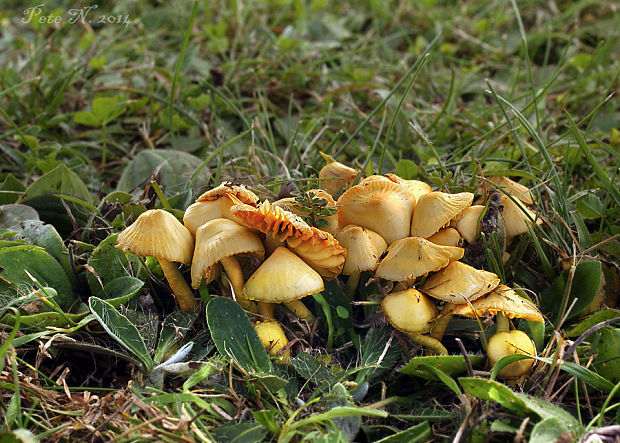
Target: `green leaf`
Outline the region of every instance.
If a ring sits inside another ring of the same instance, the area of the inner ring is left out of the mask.
[[[580,262],[576,267],[568,297],[568,301],[565,305],[564,298],[568,282],[569,270],[565,271],[557,278],[552,283],[541,295],[541,309],[545,312],[551,312],[556,319],[561,314],[561,310],[564,305],[570,306],[575,298],[578,298],[571,312],[569,318],[575,316],[588,307],[595,298],[599,289],[601,282],[601,263],[597,261]]]
[[[76,173],[71,170],[64,164],[59,164],[57,167],[42,176],[27,188],[25,194],[25,198],[29,199],[40,196],[52,194],[59,194],[77,197],[87,202],[92,202],[90,193],[84,183]]]
[[[362,355],[360,361],[360,367],[368,367],[360,370],[356,378],[358,385],[362,383],[366,380],[370,380],[379,376],[396,362],[400,355],[400,347],[397,340],[393,340],[386,352],[386,347],[392,332],[392,328],[386,325],[381,327],[371,328],[364,338],[364,343],[362,347]]]
[[[0,249],[0,294],[16,294],[18,288],[20,292],[30,293],[34,287],[33,280],[23,271],[26,270],[42,285],[54,288],[58,294],[55,299],[61,307],[67,308],[75,301],[72,286],[60,264],[49,254],[41,248],[29,245],[24,245],[4,248]]]
[[[272,409],[267,410],[253,411],[252,414],[255,420],[266,428],[272,433],[275,434],[279,432],[280,428],[279,424],[275,421],[276,411]]]
[[[14,175],[9,173],[4,180],[0,186],[0,205],[5,205],[14,203],[19,199],[21,195],[26,189],[24,185],[16,179]]]
[[[104,328],[108,334],[118,342],[122,346],[134,354],[141,362],[145,371],[150,372],[154,365],[154,363],[138,330],[134,324],[129,321],[129,319],[116,310],[110,303],[95,296],[89,298],[89,306],[92,313]]]
[[[88,111],[80,111],[75,113],[74,118],[75,123],[91,127],[98,127],[102,125],[102,122],[100,118],[92,112]]]
[[[272,372],[272,364],[267,354],[243,309],[233,300],[223,297],[216,297],[209,302],[206,308],[207,323],[213,340],[220,354],[226,358],[235,360],[245,371],[252,373],[256,372],[268,374]]]
[[[124,252],[119,250],[114,247],[119,234],[113,234],[101,242],[93,251],[88,259],[87,265],[93,270],[87,273],[87,280],[90,288],[93,294],[101,298],[115,298],[112,294],[103,291],[101,283],[105,289],[107,284],[121,277],[126,277],[128,273],[132,273],[136,275],[141,267],[140,259],[133,254]]]
[[[529,443],[545,443],[563,441],[570,441],[572,440],[570,431],[567,433],[563,422],[556,417],[551,417],[537,423],[532,430],[530,436]]]
[[[447,356],[424,356],[412,358],[399,372],[409,375],[416,376],[428,380],[438,380],[436,374],[427,371],[419,367],[422,365],[431,366],[440,370],[446,374],[452,376],[465,372],[467,368],[463,355],[449,355]],[[474,367],[480,364],[484,361],[484,357],[479,355],[469,355],[469,360]]]
[[[454,392],[456,396],[462,395],[462,392],[455,380],[449,375],[444,372],[437,367],[422,363],[417,367],[420,369],[430,373],[434,375],[438,379],[442,381],[448,388]]]
[[[168,192],[177,193],[184,191],[195,169],[199,167],[201,163],[200,159],[188,153],[174,150],[161,150],[143,150],[125,167],[117,186],[117,190],[121,191],[130,192],[137,187],[144,185],[154,173],[159,171],[162,175],[161,184]],[[207,184],[211,174],[204,168],[193,183],[193,188],[198,188]]]
[[[395,174],[404,179],[408,180],[415,179],[418,175],[418,166],[412,161],[407,159],[399,160],[396,165]]]
[[[405,443],[426,442],[432,440],[432,435],[431,428],[428,422],[426,421],[420,423],[405,430],[376,441],[376,443]]]
[[[254,443],[263,441],[269,431],[260,424],[254,423],[231,423],[220,426],[215,433],[216,441],[234,443]]]
[[[156,349],[154,357],[154,361],[157,363],[161,363],[164,359],[170,348],[175,342],[182,342],[187,333],[197,318],[197,313],[181,311],[174,311],[164,319]]]
[[[29,206],[20,204],[9,204],[0,206],[0,229],[7,229],[18,224],[23,221],[28,220],[39,220],[39,216],[36,210]]]
[[[581,216],[587,219],[597,219],[601,217],[603,213],[603,206],[600,200],[596,195],[591,193],[587,193],[577,200],[575,203],[577,210]]]
[[[93,114],[103,123],[107,123],[115,119],[126,111],[126,107],[124,104],[120,104],[121,96],[117,96],[115,97],[99,97],[94,99],[92,104]]]
[[[522,416],[528,409],[526,403],[520,398],[510,389],[504,385],[496,381],[470,377],[461,377],[459,382],[465,391],[481,399],[496,402],[500,404],[507,409]]]
[[[336,407],[322,413],[313,415],[305,419],[300,420],[293,423],[289,426],[289,430],[297,429],[311,424],[323,422],[334,418],[358,416],[364,416],[384,418],[388,416],[388,413],[384,411],[376,409],[348,406],[344,406],[342,407]]]
[[[77,323],[87,315],[87,312],[76,314],[67,314],[52,311],[48,312],[43,312],[35,314],[21,316],[21,323],[27,326],[41,330],[51,327],[58,328],[64,328],[70,326],[70,322],[66,320],[68,319],[73,322],[73,324]],[[2,318],[2,323],[11,325],[15,324],[15,317],[9,314]]]
[[[43,248],[59,262],[63,268],[69,280],[72,281],[73,275],[70,264],[67,250],[61,237],[56,230],[53,225],[47,224],[38,220],[26,220],[14,226],[21,236],[30,243]]]
[[[577,337],[581,335],[589,329],[598,324],[607,320],[615,318],[620,317],[620,310],[616,309],[605,309],[596,312],[589,316],[584,319],[569,331],[565,334],[569,337]]]
[[[296,371],[304,380],[308,380],[316,386],[323,387],[329,386],[330,382],[332,381],[333,377],[327,368],[318,361],[315,357],[310,354],[305,352],[298,353],[298,355],[291,359],[291,364]]]
[[[600,340],[597,349],[599,355],[595,363],[596,370],[604,378],[614,383],[620,382],[620,329],[616,328],[605,327],[601,329]]]
[[[136,295],[144,285],[143,281],[134,277],[126,276],[121,276],[110,281],[104,286],[105,292],[109,295],[107,301],[113,306],[118,308],[121,305],[126,303]]]

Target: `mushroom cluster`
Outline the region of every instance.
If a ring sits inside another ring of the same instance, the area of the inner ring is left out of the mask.
[[[182,225],[172,214],[162,210],[148,210],[119,235],[116,247],[139,255],[158,257],[179,307],[184,310],[195,310],[199,304],[191,291],[220,278],[233,297],[255,322],[255,329],[266,349],[282,363],[289,362],[291,352],[286,335],[275,315],[275,305],[281,304],[302,320],[312,323],[316,317],[300,299],[324,290],[324,281],[346,274],[347,294],[353,299],[359,286],[361,272],[372,273],[374,279],[392,282],[393,290],[382,299],[381,307],[388,321],[430,353],[448,354],[441,340],[452,315],[471,317],[496,315],[497,332],[489,341],[489,359],[515,352],[536,354],[534,348],[510,341],[509,318],[544,321],[534,304],[500,282],[498,275],[460,262],[464,255],[463,243],[472,243],[480,235],[479,222],[486,209],[483,205],[472,205],[475,194],[468,192],[452,194],[432,190],[429,184],[415,180],[405,180],[393,174],[369,176],[359,181],[356,170],[325,156],[327,163],[319,174],[323,189],[308,190],[305,196],[325,208],[319,224],[299,198],[284,198],[273,202],[261,199],[244,186],[225,183],[202,194],[185,212]],[[509,181],[492,181],[506,193],[502,201],[506,223],[506,238],[526,231],[535,218],[534,213],[518,222],[525,226],[512,227],[513,198],[531,206],[529,190]],[[529,360],[521,360],[518,367],[508,365],[500,375],[513,376],[527,372]],[[190,266],[191,289],[176,265],[172,261]]]

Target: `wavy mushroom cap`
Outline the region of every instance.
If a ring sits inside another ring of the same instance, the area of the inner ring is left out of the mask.
[[[337,239],[330,234],[315,227],[310,227],[313,236],[305,240],[301,237],[290,237],[286,239],[287,246],[313,269],[326,279],[332,279],[336,277],[341,273],[347,257],[347,252],[345,248],[340,245]]]
[[[242,203],[253,206],[257,206],[259,199],[253,192],[249,190],[243,185],[238,185],[226,182],[214,188],[205,192],[195,200],[198,202],[202,202],[218,200],[222,197],[231,195],[238,199]]]
[[[434,303],[426,295],[412,288],[407,290],[388,294],[383,300],[381,305],[383,311],[391,325],[395,328],[406,333],[415,333],[422,334],[430,331],[432,322],[437,317],[437,309]]]
[[[461,304],[474,301],[491,291],[500,284],[500,279],[496,274],[483,270],[479,270],[458,261],[452,261],[449,265],[438,272],[429,278],[422,287],[423,292],[435,298],[454,304]]]
[[[247,299],[271,303],[281,303],[296,300],[306,296],[320,292],[325,288],[321,276],[294,253],[285,247],[278,247],[261,265],[247,281],[243,289],[243,294]]]
[[[430,272],[438,271],[449,264],[453,256],[452,252],[446,247],[435,244],[420,237],[408,237],[394,242],[387,248],[387,254],[381,261],[376,269],[375,276],[384,279],[392,281],[401,281],[412,280],[422,276],[426,275]],[[462,250],[461,248],[453,248]]]
[[[407,180],[400,177],[394,174],[389,173],[384,176],[391,181],[397,183],[406,187],[415,197],[417,202],[421,196],[432,192],[432,189],[430,185],[424,182],[417,180]]]
[[[406,188],[383,177],[377,178],[367,178],[359,184],[348,189],[338,200],[339,210],[338,217],[341,227],[350,224],[354,224],[368,228],[376,232],[384,238],[388,245],[397,240],[408,237],[411,219],[416,202],[415,198]]]
[[[453,228],[450,227],[441,229],[436,233],[426,239],[433,243],[444,246],[455,247],[459,247],[461,240],[461,236],[457,230]]]
[[[264,248],[258,236],[250,229],[239,225],[231,220],[222,218],[209,221],[200,227],[196,233],[196,244],[191,269],[192,288],[199,288],[202,278],[211,282],[214,266],[224,258],[240,254],[250,254],[261,259],[264,257]]]
[[[193,236],[195,236],[197,229],[202,225],[209,221],[223,217],[221,202],[217,199],[212,201],[196,202],[190,205],[185,211],[183,218],[183,223]]]
[[[340,190],[348,184],[353,183],[357,176],[357,172],[356,170],[336,161],[330,156],[319,151],[319,152],[328,163],[319,171],[319,179],[321,179],[321,187],[328,193],[333,196],[337,194]]]
[[[471,205],[474,196],[472,193],[466,192],[455,194],[450,194],[436,191],[422,195],[417,203],[411,222],[411,236],[417,236],[427,238],[439,231],[442,228],[447,226],[451,220],[459,216],[465,209]]]
[[[158,209],[148,210],[140,215],[133,224],[128,227],[119,234],[115,247],[123,251],[127,251],[140,256],[150,256],[172,262],[179,262],[187,265],[191,263],[194,244],[192,234],[171,213]]]
[[[488,179],[495,184],[507,193],[518,199],[522,202],[529,205],[533,205],[534,201],[533,197],[529,188],[504,176],[495,176]],[[487,189],[493,186],[485,182],[485,186]]]
[[[303,219],[289,211],[273,205],[268,201],[264,201],[257,208],[246,204],[240,204],[236,205],[231,208],[231,214],[235,217],[245,226],[252,229],[256,229],[265,234],[283,242],[290,237],[300,238],[305,240],[313,237],[314,234],[310,227]]]
[[[309,212],[308,208],[303,208],[299,202],[293,197],[288,198],[284,198],[272,203],[272,206],[276,206],[291,212],[299,216],[307,216]],[[325,200],[325,208],[337,211],[336,203],[330,194],[321,189],[311,189],[313,190],[306,191],[311,195],[313,199],[321,199]],[[329,224],[316,227],[331,234],[335,234],[339,228],[337,212],[332,215],[320,218],[324,220]]]
[[[479,221],[485,206],[481,205],[473,205],[463,211],[463,213],[455,227],[459,234],[469,243],[473,243],[476,239],[478,231]]]
[[[347,250],[347,254],[342,273],[348,275],[364,271],[373,271],[377,268],[381,256],[387,248],[387,244],[383,238],[375,232],[369,229],[354,225],[348,225],[335,235],[341,246]]]
[[[511,199],[504,195],[501,198],[501,203],[504,207],[503,215],[506,238],[508,239],[521,234],[528,232],[528,226],[533,226],[534,222],[531,220],[536,220],[536,224],[542,224],[542,220],[533,212],[524,206],[520,207]]]
[[[468,304],[457,305],[454,310],[454,314],[472,318],[488,315],[496,315],[501,312],[507,317],[511,319],[518,318],[539,322],[544,322],[543,315],[533,303],[526,299],[521,297],[512,289],[505,285],[499,284],[495,289],[485,296],[478,299]]]

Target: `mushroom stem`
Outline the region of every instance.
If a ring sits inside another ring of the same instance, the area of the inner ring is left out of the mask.
[[[420,334],[412,333],[407,333],[408,337],[414,342],[419,344],[423,346],[427,351],[431,351],[437,355],[448,355],[447,349],[442,345],[440,341],[432,337]]]
[[[286,302],[284,303],[289,310],[299,318],[306,321],[310,323],[314,322],[315,318],[311,311],[299,300],[293,300],[295,301]]]
[[[354,300],[355,292],[359,284],[360,278],[360,272],[358,271],[359,272],[355,272],[350,275],[346,282],[346,293],[350,300]]]
[[[236,258],[232,257],[227,257],[220,260],[220,261],[227,275],[231,282],[233,289],[235,298],[238,304],[244,309],[251,312],[257,312],[256,304],[252,301],[245,298],[243,294],[244,279],[240,265]]]
[[[455,305],[451,303],[446,303],[443,308],[441,312],[439,317],[435,323],[430,333],[430,337],[431,337],[439,341],[441,341],[446,330],[447,326],[454,314]]]
[[[262,316],[268,319],[274,319],[274,312],[275,304],[273,303],[262,302],[258,302],[258,313]]]
[[[501,312],[499,312],[496,316],[496,333],[499,332],[508,332],[510,328],[510,326],[508,318]]]
[[[163,259],[159,259],[159,263],[178,304],[181,310],[190,312],[195,310],[199,305],[194,297],[193,292],[183,277],[177,266],[171,262]]]

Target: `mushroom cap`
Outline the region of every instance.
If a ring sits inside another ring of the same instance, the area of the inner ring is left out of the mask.
[[[406,237],[392,243],[387,250],[387,254],[381,261],[376,269],[375,276],[384,279],[392,281],[399,281],[412,280],[438,270],[448,265],[453,254],[446,247],[438,245],[420,237]]]
[[[412,216],[416,201],[415,197],[403,186],[393,182],[381,176],[366,178],[359,184],[350,188],[339,198],[337,203],[340,207],[338,217],[340,225],[355,224],[373,230],[383,237],[388,245],[397,240],[408,236]]]
[[[357,176],[357,172],[356,170],[336,161],[330,156],[319,151],[320,154],[326,159],[327,163],[319,172],[319,179],[321,179],[321,187],[328,193],[333,196],[337,194],[344,186],[353,182]]]
[[[470,302],[481,297],[489,292],[499,285],[500,281],[499,277],[495,274],[484,270],[479,270],[458,261],[452,261],[449,265],[438,272],[429,278],[422,287],[422,291],[433,297],[450,303],[459,304]]]
[[[457,230],[453,228],[450,227],[446,228],[442,228],[437,232],[426,239],[436,244],[444,246],[459,247],[461,236]]]
[[[224,258],[240,254],[251,254],[261,259],[264,257],[264,248],[258,236],[252,230],[227,219],[219,218],[210,221],[201,226],[196,233],[196,246],[191,268],[192,287],[195,289],[199,287],[202,279],[210,281],[214,265]]]
[[[505,191],[507,193],[518,199],[522,202],[529,205],[533,205],[534,201],[533,197],[529,188],[504,176],[497,176],[495,177],[490,177],[489,180]],[[493,187],[485,182],[485,187]]]
[[[302,208],[301,204],[293,196],[288,198],[284,198],[272,203],[272,206],[276,206],[291,212],[301,217],[305,216],[309,214],[308,208]],[[320,189],[311,189],[313,190],[306,191],[311,195],[313,199],[323,199],[327,202],[324,208],[335,210],[337,211],[336,204],[331,195],[324,190]],[[333,215],[321,218],[327,221],[327,225],[318,227],[317,228],[332,234],[335,234],[339,229],[337,212],[333,214]]]
[[[451,220],[459,215],[464,210],[471,205],[474,196],[472,193],[466,192],[455,194],[449,194],[436,191],[422,195],[419,199],[412,218],[411,225],[411,236],[418,236],[427,238],[434,234],[442,228],[447,226]]]
[[[190,205],[186,210],[183,217],[183,223],[193,236],[195,236],[197,230],[200,226],[209,221],[214,219],[223,217],[221,203],[219,200],[196,202]]]
[[[118,235],[115,247],[123,251],[127,251],[140,256],[150,256],[173,262],[179,262],[187,265],[191,263],[194,244],[192,235],[185,226],[178,221],[175,216],[164,210],[148,210],[140,215],[135,222],[124,230]]]
[[[248,204],[252,206],[257,206],[259,199],[253,192],[249,190],[243,185],[238,185],[227,182],[224,182],[218,186],[205,192],[196,199],[196,202],[215,201],[225,196],[232,195],[245,204]]]
[[[407,180],[400,177],[394,174],[389,173],[384,176],[391,181],[397,183],[406,187],[415,197],[416,201],[422,196],[433,191],[430,185],[424,182],[417,180]]]
[[[524,206],[520,207],[511,199],[507,195],[502,195],[501,199],[501,203],[504,207],[503,214],[506,238],[509,238],[528,232],[528,226],[533,226],[533,220],[536,220],[536,224],[541,224],[542,220],[536,216],[536,214]],[[528,217],[526,213],[530,216],[532,220]]]
[[[253,326],[263,346],[271,356],[276,356],[289,342],[280,324],[276,320],[270,319],[260,322],[256,322]],[[290,349],[288,349],[282,353],[281,358],[277,363],[288,364],[290,361],[291,353]]]
[[[387,295],[383,300],[381,304],[383,311],[391,325],[395,328],[406,333],[418,333],[422,334],[430,331],[432,322],[437,317],[437,309],[435,304],[427,296],[415,289],[411,288],[404,291],[396,292]]]
[[[346,260],[347,252],[332,235],[319,229],[314,227],[309,227],[313,235],[308,239],[290,237],[286,239],[287,246],[313,269],[326,279],[333,279],[341,273]]]
[[[536,356],[536,349],[534,343],[523,331],[517,330],[506,331],[498,332],[489,338],[487,348],[487,355],[491,366],[494,366],[496,362],[505,356],[515,354],[519,354]],[[534,359],[524,359],[512,363],[503,368],[497,375],[502,378],[513,378],[522,376],[529,373],[534,362]]]
[[[369,229],[354,225],[348,225],[335,235],[341,246],[347,250],[346,260],[342,272],[343,274],[350,275],[358,272],[375,270],[379,264],[380,258],[387,248],[387,244],[383,238],[375,232]]]
[[[289,211],[273,205],[268,201],[264,201],[257,208],[246,204],[239,204],[231,207],[231,213],[244,225],[249,228],[256,229],[281,241],[284,241],[290,237],[300,238],[305,240],[313,237],[313,233],[310,226],[302,219],[298,216]]]
[[[482,213],[484,210],[485,206],[481,205],[473,205],[464,210],[462,215],[456,225],[456,229],[463,238],[469,243],[473,243],[476,239],[478,228],[478,222]]]
[[[472,318],[478,316],[491,315],[495,315],[500,312],[510,319],[517,318],[522,318],[533,321],[540,322],[545,322],[541,313],[533,303],[517,294],[514,290],[505,285],[499,284],[495,289],[485,296],[471,302],[471,306],[468,304],[458,304],[454,310],[454,314]]]
[[[322,277],[294,253],[285,247],[278,247],[261,265],[246,282],[243,289],[243,294],[247,299],[271,303],[279,303],[291,301],[322,291],[324,287]]]
[[[260,231],[282,242],[286,241],[289,247],[293,249],[301,258],[323,276],[327,278],[333,278],[341,272],[346,256],[346,251],[331,234],[310,226],[299,217],[292,213],[265,201],[257,209],[247,205],[236,205],[231,208],[231,213],[246,226]]]

